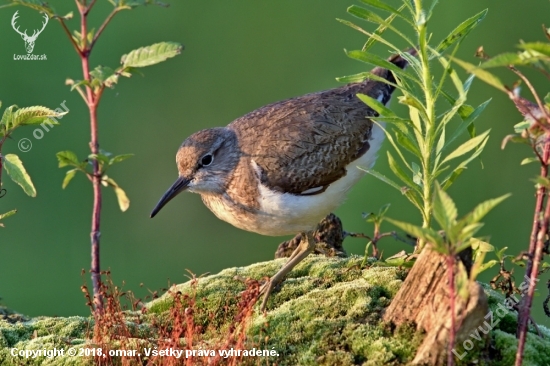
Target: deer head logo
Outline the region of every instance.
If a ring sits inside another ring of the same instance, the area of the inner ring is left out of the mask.
[[[44,18],[45,22],[41,23],[43,24],[42,29],[38,30],[34,30],[33,34],[31,36],[27,35],[26,30],[23,32],[19,31],[19,27],[16,27],[16,20],[19,16],[18,15],[18,11],[16,11],[12,18],[11,24],[13,28],[17,33],[21,35],[25,43],[25,47],[28,54],[32,53],[36,40],[38,36],[45,28],[48,22],[48,16],[44,12]]]

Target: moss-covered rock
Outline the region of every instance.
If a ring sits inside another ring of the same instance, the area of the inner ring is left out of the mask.
[[[254,311],[246,320],[246,339],[241,339],[247,349],[273,350],[273,355],[264,357],[271,363],[282,365],[407,365],[413,358],[416,350],[423,337],[412,325],[396,329],[380,322],[382,313],[398,290],[406,273],[399,268],[383,266],[373,262],[368,269],[360,269],[361,257],[329,258],[311,255],[292,271],[284,283],[271,295],[266,314],[259,313],[257,304]],[[125,324],[132,339],[143,346],[134,346],[142,353],[142,348],[152,346],[160,327],[166,332],[172,331],[170,311],[174,309],[174,293],[180,292],[193,309],[193,324],[203,333],[193,345],[194,349],[221,349],[224,344],[224,337],[233,334],[242,320],[238,314],[242,306],[241,292],[247,289],[243,278],[261,279],[272,275],[286,260],[281,259],[240,268],[226,269],[217,274],[175,286],[167,294],[147,304],[147,315],[136,314],[127,311]],[[36,358],[12,357],[12,349],[16,348],[20,351],[62,349],[65,355],[71,347],[77,350],[91,345],[90,339],[94,320],[80,317],[27,319],[22,317],[15,321],[0,318],[0,365],[73,365],[94,364],[91,358],[65,356],[52,358],[42,355]],[[518,342],[514,338],[516,316],[511,312],[501,318],[497,326],[484,338],[479,341],[473,340],[474,348],[463,357],[462,364],[511,365]],[[550,330],[540,327],[546,338],[542,339],[534,334],[529,334],[525,355],[525,365],[550,365]],[[505,298],[486,287],[491,308],[495,312]],[[259,360],[255,357],[244,357],[242,363],[257,364]],[[457,346],[457,353],[463,354],[462,344]],[[113,343],[112,348],[119,348],[119,343]],[[182,333],[181,344],[186,342]]]

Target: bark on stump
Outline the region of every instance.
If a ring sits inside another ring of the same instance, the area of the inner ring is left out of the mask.
[[[414,323],[419,331],[425,331],[426,335],[412,363],[416,365],[444,365],[446,361],[451,323],[447,269],[445,257],[426,246],[419,256],[400,289],[385,313],[384,320],[393,323],[397,326],[407,323]],[[457,293],[456,300],[456,331],[455,344],[460,344],[469,336],[472,331],[482,324],[488,311],[487,299],[481,286],[475,282],[468,284],[468,299],[464,300]],[[470,260],[462,252],[460,256],[468,272],[471,267],[471,249],[469,252]],[[454,273],[458,274],[459,268],[457,260]]]

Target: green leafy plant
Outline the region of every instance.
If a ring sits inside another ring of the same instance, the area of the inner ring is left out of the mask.
[[[454,365],[452,350],[456,331],[455,304],[458,283],[458,293],[467,288],[464,277],[455,278],[457,254],[476,243],[476,249],[471,280],[480,272],[492,266],[493,262],[482,262],[491,245],[473,237],[482,225],[480,220],[491,209],[503,200],[506,196],[484,202],[462,219],[458,219],[455,204],[445,192],[465,170],[471,162],[480,156],[489,138],[489,130],[477,133],[474,123],[488,105],[490,99],[475,107],[467,104],[467,98],[474,76],[462,81],[449,59],[455,55],[462,41],[486,17],[487,9],[474,15],[457,26],[446,36],[434,43],[435,36],[427,30],[437,1],[433,0],[429,8],[424,8],[421,0],[403,0],[398,8],[378,0],[361,0],[367,7],[353,5],[348,8],[348,13],[377,27],[373,32],[346,20],[339,21],[366,35],[368,39],[361,50],[346,51],[348,56],[359,61],[391,70],[396,77],[396,83],[391,83],[369,72],[338,78],[341,82],[356,82],[368,78],[390,84],[401,92],[398,102],[408,107],[408,116],[400,116],[377,100],[366,95],[358,95],[360,99],[379,114],[374,121],[381,127],[395,152],[387,152],[388,164],[397,181],[373,169],[359,168],[390,185],[407,198],[418,210],[422,219],[422,225],[418,226],[395,220],[385,219],[417,238],[419,251],[428,243],[432,249],[446,257],[448,288],[452,322],[447,360],[448,365]],[[367,52],[376,43],[382,44],[409,62],[409,70],[404,71],[382,58]],[[393,25],[396,18],[412,29],[413,38]],[[393,32],[405,46],[398,46],[383,35],[388,31]],[[464,142],[458,144],[459,138],[467,133],[470,138]],[[441,231],[433,230],[433,218],[439,224]],[[439,65],[441,71],[437,77],[434,64]],[[454,89],[453,93],[446,91],[449,85]],[[438,112],[442,105],[447,105],[442,112]]]
[[[433,186],[437,178],[441,179],[442,189],[448,189],[471,161],[480,155],[488,139],[489,130],[477,136],[473,123],[485,108],[489,100],[475,108],[465,103],[473,79],[461,80],[449,62],[442,55],[453,45],[453,55],[464,37],[482,21],[488,11],[482,11],[460,24],[437,44],[430,45],[427,25],[436,2],[426,11],[418,1],[403,0],[401,7],[395,8],[377,0],[361,0],[375,10],[390,12],[389,16],[385,18],[368,9],[354,5],[348,8],[349,13],[361,19],[379,25],[373,33],[345,20],[339,21],[369,36],[368,40],[361,50],[347,51],[348,56],[359,61],[390,69],[398,78],[398,84],[391,84],[402,92],[399,102],[409,107],[409,117],[398,116],[375,99],[365,95],[358,96],[380,115],[375,120],[382,126],[383,121],[389,124],[384,130],[397,155],[397,159],[391,152],[387,153],[389,166],[401,184],[372,169],[361,168],[400,191],[421,212],[424,228],[429,228],[431,223]],[[408,61],[412,72],[403,71],[382,58],[367,52],[376,42],[380,42]],[[406,52],[382,36],[387,29],[396,33],[413,52]],[[396,17],[404,20],[411,28],[416,37],[414,41],[391,24]],[[338,78],[342,82],[358,81],[368,78],[385,82],[368,71],[359,74]],[[434,83],[430,61],[437,60],[444,69],[438,81]],[[440,98],[448,102],[449,108],[441,114],[436,114],[436,103]],[[471,138],[453,150],[450,146],[468,130]],[[456,91],[457,96],[453,96],[442,88],[449,77]],[[449,124],[456,119],[460,120],[450,136],[446,134]],[[449,163],[469,153],[468,157],[454,166]]]
[[[60,118],[68,112],[59,112],[40,106],[35,106],[20,108],[16,105],[12,105],[4,110],[0,123],[0,198],[6,194],[6,190],[2,188],[2,171],[4,170],[13,181],[21,187],[26,194],[32,197],[36,197],[36,189],[20,158],[15,154],[11,153],[2,156],[2,149],[5,143],[11,136],[16,129],[22,126],[34,126],[46,123],[50,125],[60,124],[52,118]],[[0,215],[0,221],[11,216],[15,214],[17,210],[12,210]],[[4,225],[0,222],[0,226]]]
[[[58,14],[53,7],[43,1],[27,0],[12,0],[9,5],[22,5],[47,14],[49,18],[56,19],[60,24],[80,59],[83,75],[81,80],[67,79],[66,84],[79,93],[88,108],[90,117],[90,153],[86,159],[79,159],[72,151],[62,151],[57,154],[60,168],[71,167],[62,183],[64,189],[78,172],[82,172],[92,182],[94,199],[92,212],[91,245],[92,249],[91,270],[94,298],[94,306],[98,314],[102,312],[103,302],[100,292],[101,277],[100,262],[100,225],[102,201],[101,185],[113,188],[121,210],[124,211],[128,209],[130,202],[124,190],[110,177],[105,174],[110,167],[128,158],[131,154],[113,156],[99,148],[99,138],[97,110],[105,88],[113,88],[118,82],[120,77],[129,77],[139,73],[139,69],[162,62],[181,53],[182,46],[174,42],[162,42],[134,50],[122,56],[121,65],[115,68],[100,66],[90,69],[90,58],[99,38],[117,13],[124,10],[130,10],[142,5],[166,5],[160,2],[152,0],[108,0],[114,7],[97,30],[89,27],[88,18],[97,0],[75,0],[77,10],[80,16],[79,30],[70,31],[68,24],[73,19],[73,12],[63,15]]]

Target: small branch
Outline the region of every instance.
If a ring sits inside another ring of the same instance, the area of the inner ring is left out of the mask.
[[[90,4],[87,7],[84,12],[84,13],[87,17],[88,14],[91,10],[95,4],[96,2],[96,0],[92,0]]]
[[[531,273],[529,277],[530,281],[527,296],[524,297],[525,301],[520,310],[519,318],[518,331],[519,337],[515,363],[516,366],[521,366],[523,361],[523,356],[527,334],[527,329],[530,316],[530,312],[539,270],[539,266],[542,259],[546,236],[548,231],[550,219],[550,205],[547,201],[545,209],[543,221],[537,235],[537,240],[534,257],[532,263]],[[545,150],[549,149],[549,142],[546,142],[545,146]]]
[[[76,43],[70,31],[66,25],[63,18],[57,16],[57,18],[59,21],[62,27],[72,44],[79,56],[82,56],[82,51]]]
[[[115,8],[109,15],[102,24],[95,35],[94,36],[89,48],[90,52],[92,48],[93,48],[99,37],[112,19],[121,9],[119,8]]]
[[[550,120],[550,115],[542,102],[542,101],[539,96],[535,89],[527,77],[526,77],[517,69],[513,66],[508,67],[517,75],[521,78],[528,87],[529,88],[537,103],[537,104],[541,111],[545,116],[547,120]],[[535,120],[537,120],[536,117]]]

